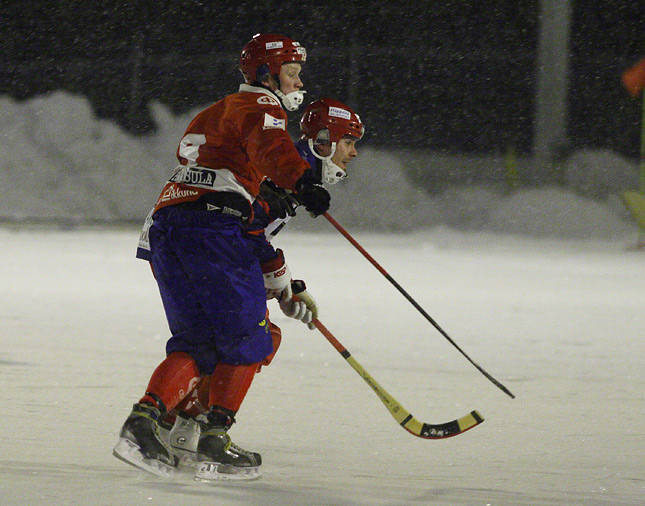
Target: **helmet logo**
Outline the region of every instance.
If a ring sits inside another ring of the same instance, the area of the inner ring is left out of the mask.
[[[266,50],[278,49],[283,47],[283,42],[281,41],[276,41],[272,42],[267,42],[265,45]]]
[[[329,116],[342,118],[348,120],[352,119],[351,118],[351,113],[347,110],[336,107],[329,107],[329,113],[328,111]]]

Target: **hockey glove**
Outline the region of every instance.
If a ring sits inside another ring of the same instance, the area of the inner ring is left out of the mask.
[[[294,280],[291,284],[293,293],[293,297],[288,299],[284,298],[280,299],[279,304],[281,309],[286,316],[299,320],[306,324],[309,329],[316,329],[312,322],[313,319],[317,319],[318,315],[318,309],[314,298],[307,292],[305,283],[301,280]]]
[[[331,197],[320,181],[315,178],[310,170],[307,170],[301,178],[296,182],[296,198],[305,206],[306,210],[313,214],[314,216],[318,216],[324,213],[329,209]]]
[[[281,300],[286,297],[292,298],[291,279],[291,274],[289,269],[284,260],[283,250],[277,249],[278,257],[262,264],[261,266],[264,279],[264,283],[267,300],[274,298]]]
[[[288,216],[296,216],[296,209],[299,204],[297,200],[287,191],[279,187],[269,180],[264,180],[260,186],[260,197],[269,205],[269,216],[271,220],[280,219],[284,219]]]

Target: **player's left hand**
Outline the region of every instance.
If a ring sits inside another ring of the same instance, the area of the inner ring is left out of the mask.
[[[316,302],[309,292],[307,292],[305,283],[301,280],[293,280],[291,285],[293,296],[288,298],[284,295],[279,300],[279,304],[281,309],[286,316],[299,320],[306,324],[311,329],[316,329],[311,320],[317,319],[318,315],[318,310]]]

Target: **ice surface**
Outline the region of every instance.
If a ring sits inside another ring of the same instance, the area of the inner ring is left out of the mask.
[[[0,503],[4,506],[122,505],[319,506],[491,505],[496,506],[639,506],[645,503],[645,476],[643,470],[645,402],[644,356],[645,272],[642,253],[624,249],[634,238],[631,231],[610,240],[561,240],[435,229],[402,234],[356,234],[357,239],[477,362],[518,396],[513,401],[489,383],[340,235],[286,231],[277,238],[295,276],[305,278],[321,309],[320,319],[398,402],[424,422],[444,422],[478,408],[487,421],[459,437],[438,441],[417,439],[398,426],[375,395],[319,333],[281,315],[272,304],[273,320],[283,328],[283,344],[273,363],[257,376],[231,433],[235,441],[263,454],[263,479],[255,483],[207,485],[184,479],[169,483],[125,465],[111,455],[118,431],[163,355],[168,333],[156,287],[146,263],[134,259],[138,229],[67,231],[0,229],[1,298],[0,399],[2,406],[0,448]],[[314,221],[321,231],[332,228],[320,218]]]

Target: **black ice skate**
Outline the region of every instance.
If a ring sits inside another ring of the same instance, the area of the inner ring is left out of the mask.
[[[162,477],[171,477],[178,463],[178,459],[172,454],[160,435],[158,423],[161,416],[160,411],[153,406],[145,404],[135,404],[131,413],[122,427],[119,440],[113,451],[113,455],[127,463],[141,469]]]
[[[259,479],[261,475],[259,468],[261,464],[261,457],[258,453],[246,451],[233,443],[227,432],[234,421],[233,413],[228,410],[217,408],[211,410],[206,417],[200,416],[201,433],[197,447],[197,464],[195,479],[201,481],[232,480],[250,480]]]

